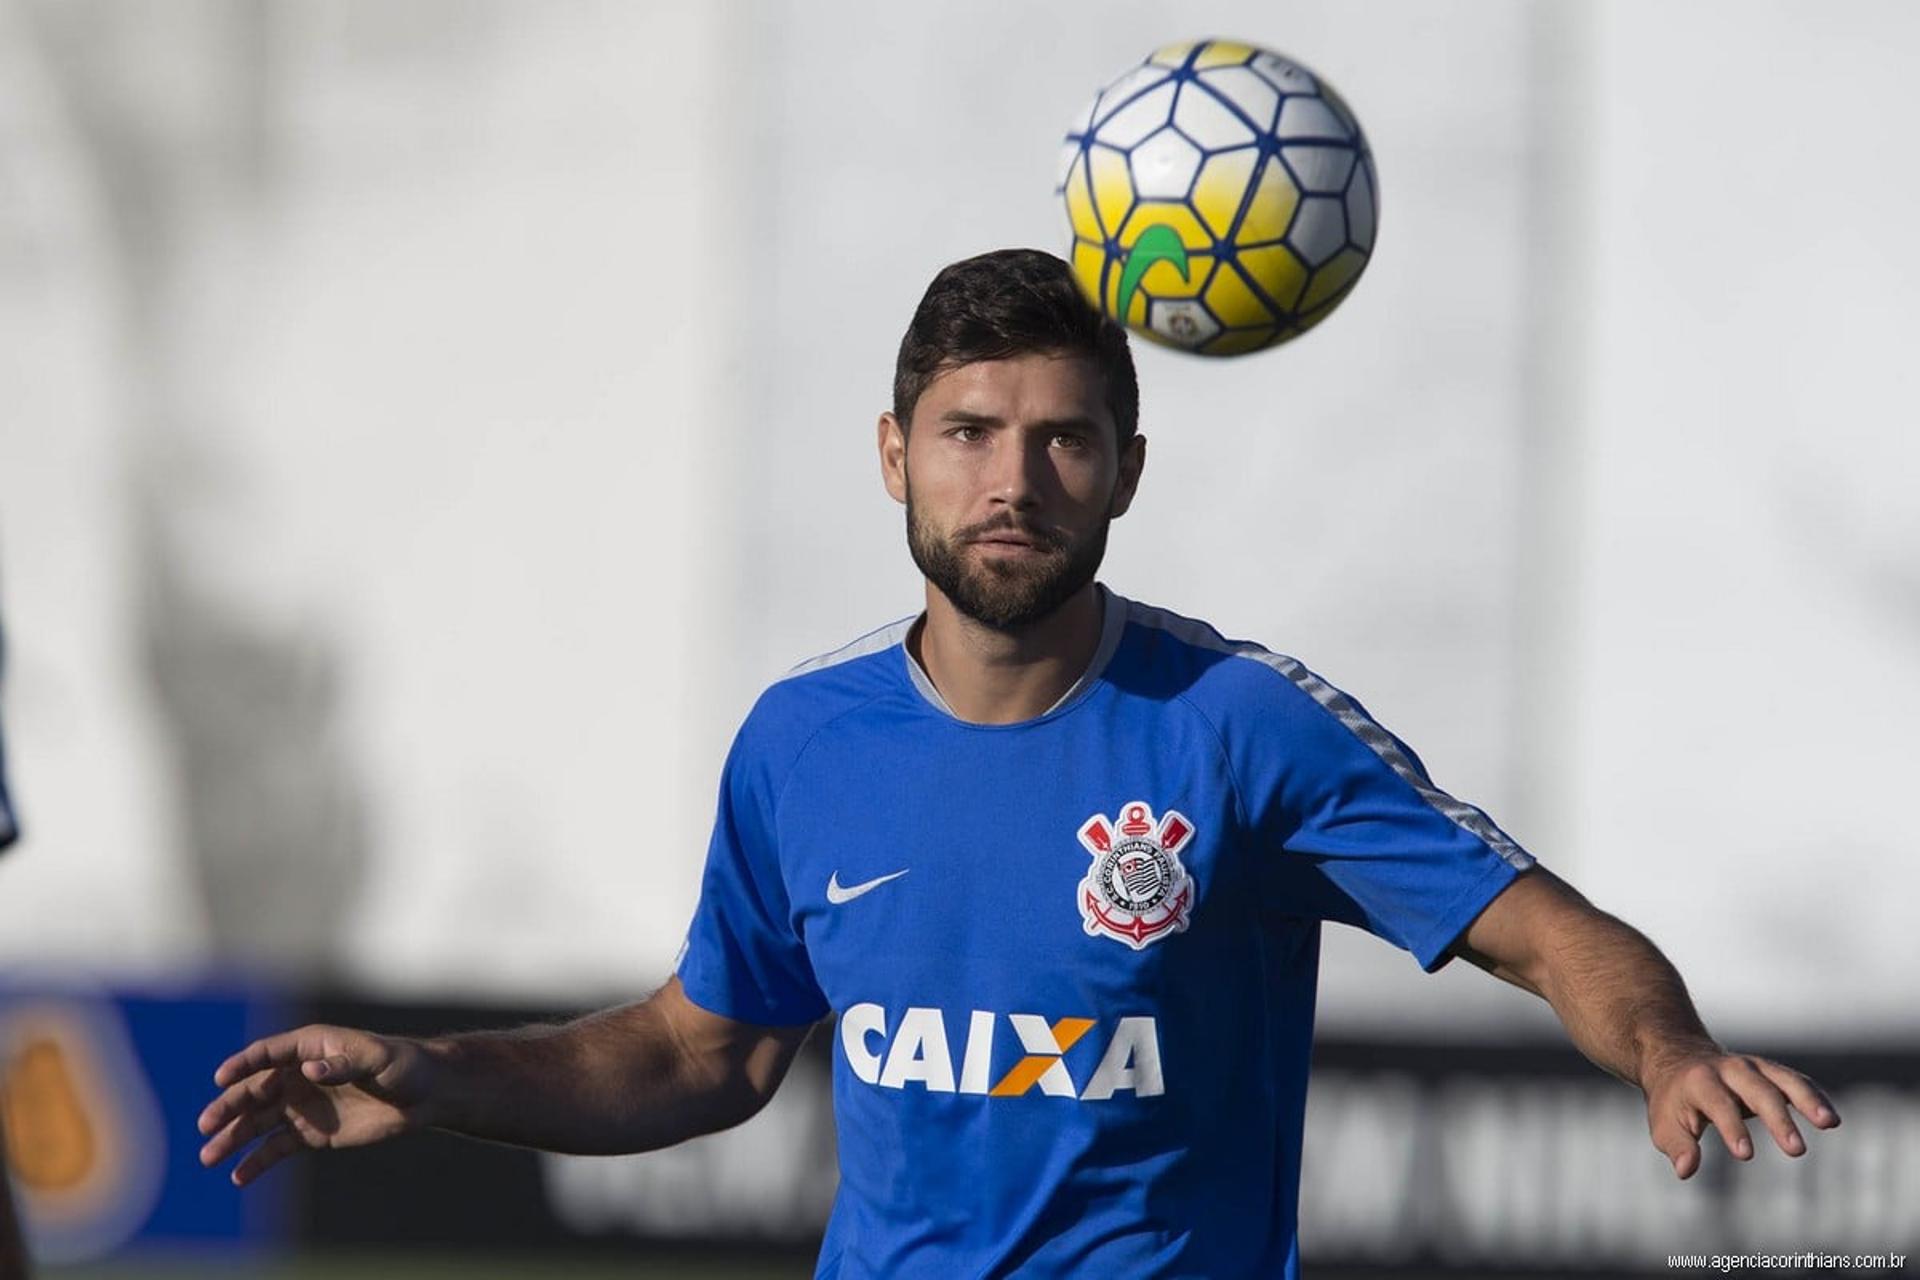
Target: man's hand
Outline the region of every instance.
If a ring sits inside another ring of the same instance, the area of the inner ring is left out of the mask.
[[[332,1026],[312,1025],[254,1042],[219,1065],[213,1082],[224,1090],[199,1116],[199,1132],[210,1136],[199,1154],[206,1167],[228,1158],[259,1136],[266,1138],[233,1169],[232,1182],[243,1187],[284,1158],[301,1150],[340,1148],[371,1144],[427,1125],[423,1112],[436,1074],[433,1060],[418,1042]]]
[[[1759,1116],[1788,1156],[1802,1155],[1807,1147],[1789,1112],[1795,1108],[1820,1129],[1836,1128],[1841,1120],[1829,1099],[1806,1076],[1769,1060],[1726,1052],[1705,1030],[1678,972],[1643,934],[1593,906],[1572,887],[1540,866],[1523,873],[1488,905],[1453,950],[1490,973],[1549,1001],[1577,1048],[1600,1067],[1644,1090],[1653,1144],[1668,1157],[1678,1178],[1688,1179],[1700,1166],[1699,1139],[1711,1125],[1737,1159],[1750,1160],[1755,1152],[1743,1120]]]
[[[1790,1114],[1795,1109],[1820,1129],[1838,1128],[1841,1119],[1828,1097],[1806,1076],[1771,1060],[1704,1048],[1648,1070],[1641,1084],[1648,1103],[1649,1127],[1653,1143],[1670,1161],[1678,1178],[1687,1179],[1700,1168],[1700,1138],[1711,1124],[1733,1156],[1743,1161],[1753,1158],[1754,1150],[1744,1119],[1760,1118],[1781,1150],[1794,1158],[1808,1149]]]

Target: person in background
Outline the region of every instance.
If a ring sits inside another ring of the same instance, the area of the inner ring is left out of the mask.
[[[23,1280],[28,1274],[27,1256],[19,1220],[13,1204],[7,1172],[8,1160],[4,1125],[0,1122],[0,1280]],[[4,736],[0,733],[0,854],[17,841],[19,832],[6,784]],[[4,674],[5,643],[4,634],[0,632],[0,677]],[[4,1120],[4,1108],[0,1108],[0,1121]]]

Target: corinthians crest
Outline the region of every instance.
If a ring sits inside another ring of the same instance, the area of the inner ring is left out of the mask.
[[[1137,950],[1186,928],[1194,897],[1194,886],[1177,854],[1195,833],[1189,821],[1172,809],[1156,821],[1149,805],[1137,801],[1125,804],[1114,822],[1097,813],[1079,828],[1078,839],[1092,857],[1091,867],[1077,887],[1078,903],[1086,932],[1091,936],[1107,935]]]

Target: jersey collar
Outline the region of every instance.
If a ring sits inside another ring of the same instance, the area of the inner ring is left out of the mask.
[[[1033,719],[1005,726],[979,726],[1001,728],[1033,723],[1064,711],[1081,701],[1098,682],[1119,644],[1126,625],[1128,602],[1101,584],[1095,584],[1103,602],[1103,617],[1100,641],[1087,668],[1053,705]],[[925,619],[924,612],[904,625],[899,634],[900,649],[913,687],[934,709],[963,724],[969,724],[954,713],[906,644],[907,635]]]

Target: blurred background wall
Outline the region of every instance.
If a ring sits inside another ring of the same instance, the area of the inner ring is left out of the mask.
[[[1290,52],[1333,80],[1367,127],[1383,185],[1380,242],[1365,280],[1333,320],[1298,343],[1251,359],[1208,363],[1137,344],[1151,466],[1102,575],[1111,586],[1301,656],[1419,748],[1434,774],[1674,956],[1716,1030],[1752,1043],[1913,1043],[1919,878],[1907,816],[1920,692],[1920,439],[1912,427],[1920,265],[1907,224],[1920,184],[1897,139],[1916,111],[1920,10],[1902,3],[976,4],[849,4],[7,0],[0,4],[0,600],[9,639],[4,718],[25,843],[0,862],[0,964],[18,980],[173,983],[268,976],[390,999],[581,1005],[642,994],[664,978],[692,908],[720,758],[755,693],[794,662],[919,607],[919,586],[872,452],[900,329],[940,264],[1001,244],[1065,245],[1050,185],[1058,137],[1098,84],[1169,39],[1227,33]],[[1376,941],[1335,929],[1324,962],[1322,1025],[1334,1034],[1522,1035],[1552,1029],[1544,1008],[1460,965],[1431,980]]]

